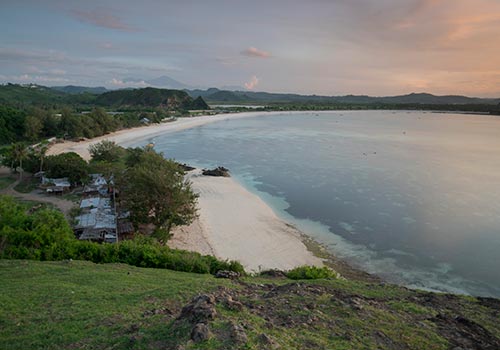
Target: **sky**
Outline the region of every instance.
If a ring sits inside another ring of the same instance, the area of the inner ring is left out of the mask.
[[[380,96],[422,92],[489,97],[500,97],[500,0],[244,0],[162,0],[85,0],[0,0],[0,82],[33,83],[50,86],[63,85],[104,86],[110,88],[147,85],[144,81],[165,75],[194,87],[231,87],[259,91],[330,95],[362,94]]]

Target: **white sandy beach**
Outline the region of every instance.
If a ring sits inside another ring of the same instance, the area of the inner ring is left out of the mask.
[[[279,218],[261,198],[247,190],[233,179],[229,178],[201,176],[199,171],[193,171],[188,175],[194,189],[199,195],[199,218],[189,226],[176,228],[173,237],[168,243],[172,247],[195,251],[205,254],[210,254],[220,258],[240,261],[247,271],[256,271],[273,268],[287,270],[300,265],[322,265],[322,260],[314,256],[301,241],[300,232]],[[177,131],[227,119],[251,117],[263,112],[248,112],[250,113],[228,114],[181,119],[173,122],[145,127],[123,130],[91,140],[80,142],[66,142],[53,145],[47,154],[57,154],[65,152],[75,152],[89,160],[88,146],[105,139],[114,141],[119,144],[126,145],[134,141],[150,137],[158,134]]]

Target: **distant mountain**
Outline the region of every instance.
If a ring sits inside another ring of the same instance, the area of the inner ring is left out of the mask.
[[[96,100],[96,104],[103,106],[118,108],[126,108],[147,107],[154,108],[159,107],[173,110],[176,109],[205,109],[209,108],[201,96],[193,100],[185,91],[168,89],[161,89],[148,87],[139,89],[109,91],[98,96]]]
[[[125,83],[144,83],[153,87],[182,90],[183,89],[192,89],[193,87],[178,81],[165,75],[157,78],[149,79],[131,78],[133,77],[124,78],[123,81]]]
[[[62,92],[70,94],[79,94],[83,93],[100,94],[109,91],[109,90],[104,87],[89,87],[79,86],[70,85],[66,86],[56,86],[50,87],[51,89]]]
[[[226,86],[222,86],[218,89],[222,90],[235,91],[244,91],[247,89],[241,86],[235,85],[224,85]]]
[[[157,87],[162,87],[172,89],[187,89],[192,88],[192,87],[167,76],[163,76],[156,78],[147,80],[146,83],[150,84]]]
[[[445,96],[437,96],[426,93],[412,93],[407,95],[383,97],[375,97],[359,95],[333,96],[306,95],[279,93],[256,92],[250,91],[235,91],[221,90],[214,88],[206,90],[195,89],[186,91],[193,97],[202,96],[205,100],[210,102],[239,103],[304,103],[331,104],[395,104],[450,105],[466,105],[470,104],[493,105],[499,105],[500,99],[480,98],[453,95]]]

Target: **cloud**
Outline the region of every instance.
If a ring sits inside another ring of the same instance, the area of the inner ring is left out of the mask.
[[[98,44],[98,47],[104,49],[114,49],[115,47],[112,43],[108,42],[103,42]]]
[[[66,71],[62,69],[52,69],[47,72],[54,75],[65,75],[66,73]]]
[[[216,56],[215,61],[225,66],[232,66],[237,64],[238,62],[238,60],[236,58],[232,57],[217,57]]]
[[[258,48],[252,47],[250,47],[246,49],[242,51],[241,50],[241,55],[247,56],[249,57],[264,58],[268,58],[271,56],[269,52],[257,49]]]
[[[253,90],[259,83],[259,78],[254,75],[254,76],[251,77],[250,81],[249,81],[244,84],[245,88],[249,90]]]
[[[45,75],[38,75],[22,74],[20,75],[8,75],[10,76],[1,75],[0,78],[1,79],[6,82],[19,83],[38,83],[42,84],[53,83],[67,83],[71,81],[65,78],[57,77],[53,77]]]
[[[138,31],[138,29],[126,23],[119,17],[115,15],[109,13],[109,11],[101,8],[92,11],[76,10],[71,11],[71,15],[79,21],[92,24],[96,26],[111,29],[129,32],[134,32]]]

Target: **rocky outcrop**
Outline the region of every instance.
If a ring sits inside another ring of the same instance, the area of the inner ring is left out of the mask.
[[[187,320],[194,325],[191,331],[191,340],[197,343],[208,340],[212,335],[208,325],[208,322],[216,317],[217,313],[215,307],[215,299],[214,295],[204,294],[203,295],[199,295],[192,299],[190,303],[183,307],[178,320],[186,319]]]
[[[230,176],[229,171],[227,168],[220,166],[219,167],[209,170],[211,169],[204,169],[202,170],[202,174],[206,176],[226,177],[228,177]]]
[[[210,320],[212,320],[216,317],[217,313],[215,307],[215,297],[212,295],[206,294],[195,296],[189,304],[183,307],[179,319],[187,319],[193,323],[206,323]]]

